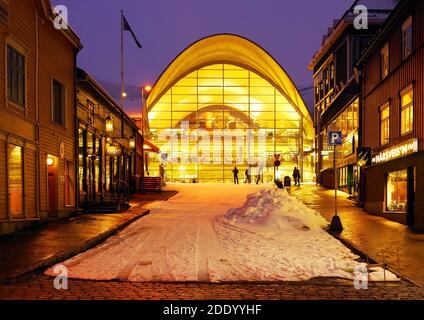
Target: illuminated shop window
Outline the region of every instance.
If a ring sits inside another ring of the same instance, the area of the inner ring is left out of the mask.
[[[9,192],[10,210],[12,217],[19,217],[24,214],[23,195],[23,148],[20,146],[9,144],[8,147],[8,170],[9,174],[8,179]]]
[[[387,211],[403,212],[407,212],[407,170],[402,170],[402,171],[387,173]]]

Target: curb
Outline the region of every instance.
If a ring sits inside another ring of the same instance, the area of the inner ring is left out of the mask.
[[[137,215],[115,226],[108,230],[103,232],[92,238],[85,240],[84,242],[77,246],[64,251],[59,252],[43,259],[35,262],[28,266],[17,270],[4,276],[0,277],[0,281],[6,281],[15,279],[23,275],[37,270],[43,268],[47,268],[52,266],[57,263],[65,260],[76,255],[94,247],[100,243],[104,241],[111,236],[117,233],[129,225],[141,218],[149,214],[150,210],[148,209]]]

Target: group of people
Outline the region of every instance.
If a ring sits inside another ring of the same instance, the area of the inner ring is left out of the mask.
[[[299,169],[296,166],[293,171],[294,185],[296,186],[300,186],[300,179],[301,177]],[[252,168],[249,168],[245,170],[245,183],[249,183],[250,184],[252,180],[252,177],[251,172]],[[238,174],[239,176],[239,171],[237,167],[233,167],[235,168],[232,170],[234,178],[234,184],[239,184],[239,179]],[[261,179],[261,168],[256,168],[255,181],[256,184],[260,184],[259,183]]]
[[[245,170],[245,178],[244,183],[249,184],[252,182],[252,176],[256,177],[255,178],[255,183],[258,184],[259,184],[260,180],[261,180],[262,172],[261,168],[256,168],[255,167],[256,171],[254,175],[251,174],[253,168],[249,168]],[[239,171],[237,167],[235,167],[232,172],[233,172],[234,180],[234,184],[239,184],[239,176],[238,178]]]

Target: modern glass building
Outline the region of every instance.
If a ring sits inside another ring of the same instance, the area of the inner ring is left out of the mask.
[[[285,71],[267,52],[254,43],[239,36],[225,34],[212,36],[198,41],[185,50],[168,66],[154,86],[146,102],[146,108],[148,116],[148,139],[161,148],[161,158],[151,158],[149,162],[149,175],[158,175],[160,164],[164,166],[166,180],[174,182],[233,182],[232,169],[237,166],[242,181],[247,168],[252,176],[260,175],[262,182],[272,182],[275,175],[290,176],[295,166],[300,169],[304,180],[313,180],[313,149],[314,131],[311,117],[297,89]],[[274,167],[274,162],[278,157],[282,164],[278,170]]]

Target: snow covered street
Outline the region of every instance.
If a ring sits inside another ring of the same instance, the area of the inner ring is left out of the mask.
[[[101,280],[156,281],[272,281],[276,280],[293,281],[305,280],[316,277],[333,277],[352,278],[352,271],[358,265],[357,258],[350,250],[322,229],[326,224],[325,220],[294,197],[281,190],[275,190],[271,186],[208,184],[177,184],[168,186],[169,190],[179,190],[178,194],[166,202],[160,202],[151,210],[151,214],[135,222],[102,244],[63,263],[68,269],[70,278]],[[45,273],[55,275],[52,267]]]

